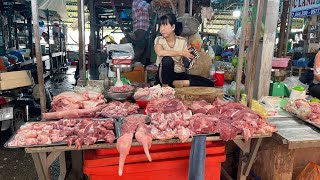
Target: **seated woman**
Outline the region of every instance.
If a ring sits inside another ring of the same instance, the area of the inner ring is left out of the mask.
[[[160,32],[162,36],[156,37],[154,45],[155,51],[157,55],[157,60],[158,72],[156,77],[158,82],[163,86],[180,87],[196,86],[200,86],[213,87],[214,85],[212,81],[203,77],[194,75],[190,75],[186,73],[186,69],[182,61],[183,56],[184,57],[190,60],[194,58],[191,52],[188,48],[186,39],[175,35],[176,18],[174,14],[168,14],[160,17]]]
[[[309,93],[310,95],[319,99],[320,99],[320,52],[319,50],[315,58],[314,65],[314,78],[313,82],[309,87]]]

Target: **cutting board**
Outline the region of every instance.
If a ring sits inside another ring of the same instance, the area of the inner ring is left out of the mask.
[[[222,98],[224,94],[223,89],[216,88],[210,87],[185,87],[181,88],[175,88],[175,97],[179,99],[184,102],[192,101],[196,101],[205,100],[210,103],[212,103],[217,97]]]

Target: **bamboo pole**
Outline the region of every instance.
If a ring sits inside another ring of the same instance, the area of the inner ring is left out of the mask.
[[[246,37],[246,31],[248,23],[247,21],[249,4],[249,0],[245,0],[244,3],[242,22],[241,35],[240,45],[239,52],[237,67],[236,86],[236,102],[239,102],[240,100],[241,82],[243,70],[243,62],[245,45]]]
[[[40,40],[38,14],[38,7],[37,0],[31,0],[32,14],[33,26],[35,43],[35,47],[37,66],[38,80],[39,88],[40,102],[41,108],[41,112],[44,113],[46,112],[46,99],[44,86],[43,67],[42,60],[42,56],[40,46]]]
[[[263,0],[259,0],[258,3],[257,17],[256,17],[254,37],[253,48],[252,65],[250,69],[250,78],[248,92],[247,102],[247,106],[251,108],[252,107],[252,103],[254,87],[254,81],[256,73],[256,69],[258,53],[260,36],[260,32],[261,28],[264,5],[265,1]]]
[[[85,50],[85,31],[84,6],[84,0],[79,0],[77,1],[78,9],[78,21],[79,39],[79,59],[80,65],[79,63],[80,72],[80,79],[84,80],[83,81],[83,84],[86,85],[86,69]]]

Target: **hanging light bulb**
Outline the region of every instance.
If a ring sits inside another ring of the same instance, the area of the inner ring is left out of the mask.
[[[240,8],[239,10],[238,7],[233,11],[233,15],[235,18],[239,18],[241,14]]]

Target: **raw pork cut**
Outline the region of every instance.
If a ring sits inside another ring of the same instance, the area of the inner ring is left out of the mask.
[[[127,84],[124,85],[119,87],[115,86],[112,86],[109,90],[109,92],[117,93],[118,92],[131,92],[135,90],[135,87],[134,86],[126,85]]]
[[[88,90],[80,94],[73,92],[69,92],[69,91],[61,93],[58,95],[53,97],[52,103],[52,111],[56,111],[56,112],[60,111],[64,111],[78,109],[83,109],[92,108],[102,104],[104,104],[104,97],[101,93],[94,91],[90,91]]]
[[[135,92],[134,97],[135,100],[155,100],[161,98],[174,98],[175,91],[173,88],[169,87],[162,87],[159,85],[154,86],[149,88],[148,87],[142,88],[140,88]]]
[[[166,99],[162,98],[162,99],[153,100],[147,105],[146,110],[147,114],[150,116],[151,122],[150,127],[151,125],[151,134],[153,139],[157,139],[162,140],[171,139],[177,137],[182,141],[180,142],[184,142],[189,138],[191,134],[190,129],[188,129],[189,121],[192,117],[192,112],[186,108],[180,100],[176,99]]]
[[[311,114],[309,116],[309,120],[315,123],[320,125],[320,104],[316,102],[311,102],[310,104],[311,110]]]
[[[64,119],[57,121],[52,121],[31,123],[21,126],[13,140],[7,145],[12,146],[19,146],[42,145],[46,145],[50,144],[64,141],[70,146],[74,143],[79,150],[83,144],[87,145],[91,145],[99,140],[103,140],[107,143],[113,143],[115,139],[115,135],[113,131],[114,127],[113,123],[113,119],[99,120],[94,120],[87,118],[89,119]]]
[[[138,112],[139,107],[137,104],[128,102],[124,102],[124,103],[117,101],[112,101],[114,102],[107,103],[104,108],[100,110],[97,114],[98,115],[102,115],[100,116],[107,117],[115,118],[124,117],[133,114],[137,114]]]
[[[106,105],[101,105],[96,107],[88,109],[76,109],[63,111],[55,112],[43,113],[42,116],[45,119],[54,119],[71,118],[92,118],[96,117],[98,112],[100,112],[104,107],[105,109]]]
[[[307,100],[303,99],[298,99],[293,101],[289,100],[285,106],[284,107],[285,110],[292,113],[296,114],[299,118],[307,120],[308,118],[312,112],[311,107]]]
[[[119,176],[123,175],[122,174],[125,161],[126,157],[129,153],[132,141],[133,135],[135,133],[136,133],[135,138],[136,136],[137,141],[142,144],[146,155],[149,161],[151,161],[151,158],[149,153],[149,149],[151,146],[152,139],[150,134],[150,130],[149,126],[145,124],[146,116],[147,115],[141,115],[137,114],[139,115],[131,115],[125,118],[123,123],[121,127],[121,136],[117,141],[117,149],[120,154],[119,165]]]
[[[194,113],[200,113],[196,114],[191,118],[189,127],[193,135],[194,134],[203,134],[220,133],[220,138],[226,141],[234,139],[238,133],[242,133],[246,141],[255,133],[260,134],[276,132],[276,127],[266,122],[266,120],[249,108],[241,104],[229,101],[222,101],[221,99],[217,99],[212,105],[204,101],[198,101],[193,103],[192,105],[188,106]]]
[[[119,162],[119,168],[118,172],[119,176],[122,176],[123,172],[123,169],[126,157],[129,153],[131,147],[133,135],[133,133],[125,133],[119,138],[118,138],[117,142],[116,147],[120,155]]]
[[[152,159],[150,155],[149,150],[151,147],[152,139],[151,132],[151,128],[147,125],[144,123],[140,123],[138,126],[137,131],[136,129],[135,137],[138,142],[143,145],[143,148],[145,153],[147,157],[150,162],[152,161]]]

